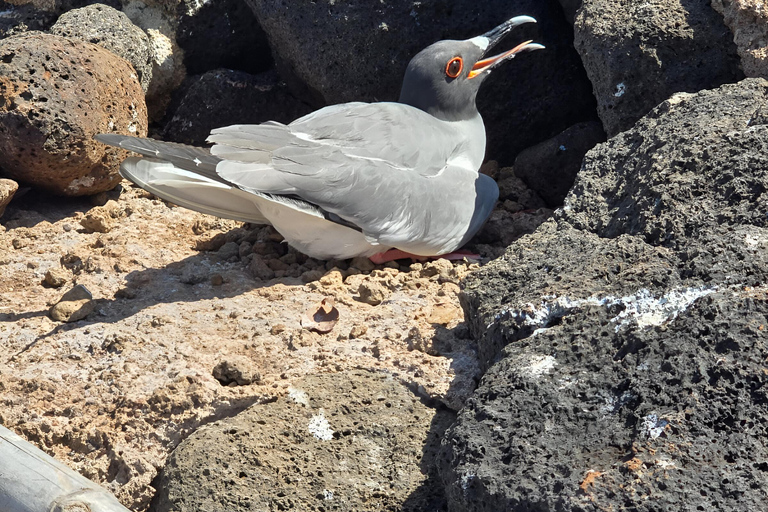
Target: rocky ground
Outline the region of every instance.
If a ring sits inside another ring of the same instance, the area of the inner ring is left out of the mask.
[[[368,261],[319,262],[294,252],[269,228],[242,229],[241,223],[222,220],[166,204],[125,182],[125,189],[92,199],[64,200],[29,193],[7,208],[0,237],[0,345],[0,421],[77,470],[110,489],[132,510],[145,510],[155,491],[150,485],[174,448],[201,425],[236,414],[252,404],[267,403],[285,395],[296,381],[306,376],[360,369],[383,372],[430,402],[426,426],[438,406],[458,410],[474,387],[479,371],[457,296],[459,280],[479,264],[441,261],[375,267]],[[67,323],[52,320],[49,310],[74,285],[84,285],[93,296],[93,311],[83,320]],[[339,316],[336,325],[319,327],[311,323],[323,300],[332,299]]]
[[[760,510],[768,496],[766,422],[768,187],[768,62],[765,39],[768,8],[754,0],[695,2],[688,0],[554,0],[418,2],[403,0],[367,5],[326,0],[288,4],[263,0],[107,0],[108,6],[68,0],[0,0],[0,216],[0,310],[0,422],[107,488],[133,511],[229,510],[548,511]],[[320,262],[292,251],[271,228],[241,226],[169,205],[119,180],[115,167],[128,153],[94,142],[98,132],[129,133],[200,145],[212,128],[238,123],[287,122],[332,102],[396,100],[404,68],[414,53],[439,39],[472,37],[519,13],[539,20],[518,29],[498,48],[531,38],[547,47],[495,69],[477,97],[488,135],[486,172],[500,185],[499,205],[470,247],[484,256],[481,262],[401,262],[375,267],[366,260]]]

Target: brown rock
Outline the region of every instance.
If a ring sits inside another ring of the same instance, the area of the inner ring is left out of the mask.
[[[196,430],[172,454],[159,481],[155,510],[225,510],[234,512],[247,510],[346,511],[368,512],[385,510],[420,511],[444,510],[442,486],[431,462],[437,456],[443,431],[454,418],[450,413],[429,408],[419,397],[388,374],[362,371],[349,371],[307,377],[293,384],[287,395],[274,402],[252,406],[241,413]],[[231,496],[236,496],[239,502],[233,505]]]
[[[368,326],[365,324],[355,324],[351,329],[348,337],[351,339],[356,339],[366,334],[368,330]]]
[[[351,260],[350,267],[355,268],[363,272],[369,272],[375,269],[375,265],[371,261],[369,258],[363,257],[356,257]]]
[[[91,293],[82,285],[77,285],[62,296],[59,302],[51,308],[50,313],[52,319],[57,321],[66,322],[74,322],[83,319],[95,309],[95,303],[93,302]]]
[[[723,15],[725,23],[733,34],[733,40],[736,45],[742,68],[746,77],[768,77],[768,6],[761,0],[712,0],[711,7]]]
[[[227,386],[238,385],[247,385],[259,382],[261,378],[260,374],[255,368],[254,364],[250,359],[243,357],[229,357],[217,364],[214,368],[212,372],[213,377],[223,385]]]
[[[130,64],[108,51],[91,44],[42,33],[32,33],[0,41],[0,166],[11,178],[32,184],[58,194],[73,196],[93,194],[113,188],[121,179],[117,172],[118,165],[127,155],[126,151],[106,146],[94,140],[93,135],[103,132],[113,132],[144,136],[147,132],[147,117],[143,91]]]
[[[18,185],[15,181],[7,179],[0,179],[0,218],[4,212],[6,207],[10,202],[18,189]]]
[[[86,231],[91,232],[107,233],[111,230],[114,224],[114,220],[108,211],[103,207],[97,207],[90,210],[85,217],[80,220],[80,224]]]
[[[249,273],[255,278],[263,281],[267,281],[275,277],[275,272],[259,257],[254,257],[248,266]]]
[[[52,268],[46,272],[43,281],[43,285],[49,287],[58,288],[64,285],[69,279],[70,275],[66,270],[59,268]]]
[[[386,287],[381,283],[377,281],[368,280],[362,282],[358,290],[360,301],[372,305],[377,305],[385,300],[389,293]]]

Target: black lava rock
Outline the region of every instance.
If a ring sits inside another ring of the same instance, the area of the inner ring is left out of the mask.
[[[203,75],[188,78],[176,96],[169,109],[170,114],[163,130],[163,137],[167,140],[195,145],[203,145],[212,129],[233,124],[255,124],[271,120],[287,123],[310,112],[311,108],[294,98],[273,71],[254,76],[243,72],[223,69],[208,72]]]

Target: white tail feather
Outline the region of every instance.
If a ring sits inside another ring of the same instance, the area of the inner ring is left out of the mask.
[[[256,202],[260,198],[252,194],[205,177],[176,167],[170,163],[148,158],[128,158],[121,164],[120,171],[122,176],[148,191],[167,201],[199,212],[229,219],[258,224],[269,224],[268,220],[262,215]]]

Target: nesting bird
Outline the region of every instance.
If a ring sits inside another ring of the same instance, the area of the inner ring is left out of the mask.
[[[495,180],[478,172],[483,160],[486,141],[485,129],[475,101],[479,87],[492,69],[520,53],[545,47],[530,40],[496,56],[483,56],[513,28],[536,20],[518,15],[483,35],[462,41],[442,40],[419,52],[408,64],[398,102],[348,103],[325,107],[286,125],[272,121],[257,125],[234,125],[213,130],[208,138],[210,149],[113,134],[98,134],[97,140],[145,155],[126,159],[120,166],[120,175],[167,201],[204,213],[250,223],[271,225],[296,249],[317,259],[344,259],[363,255],[378,263],[404,257],[448,256],[468,242],[487,220],[499,196]]]

